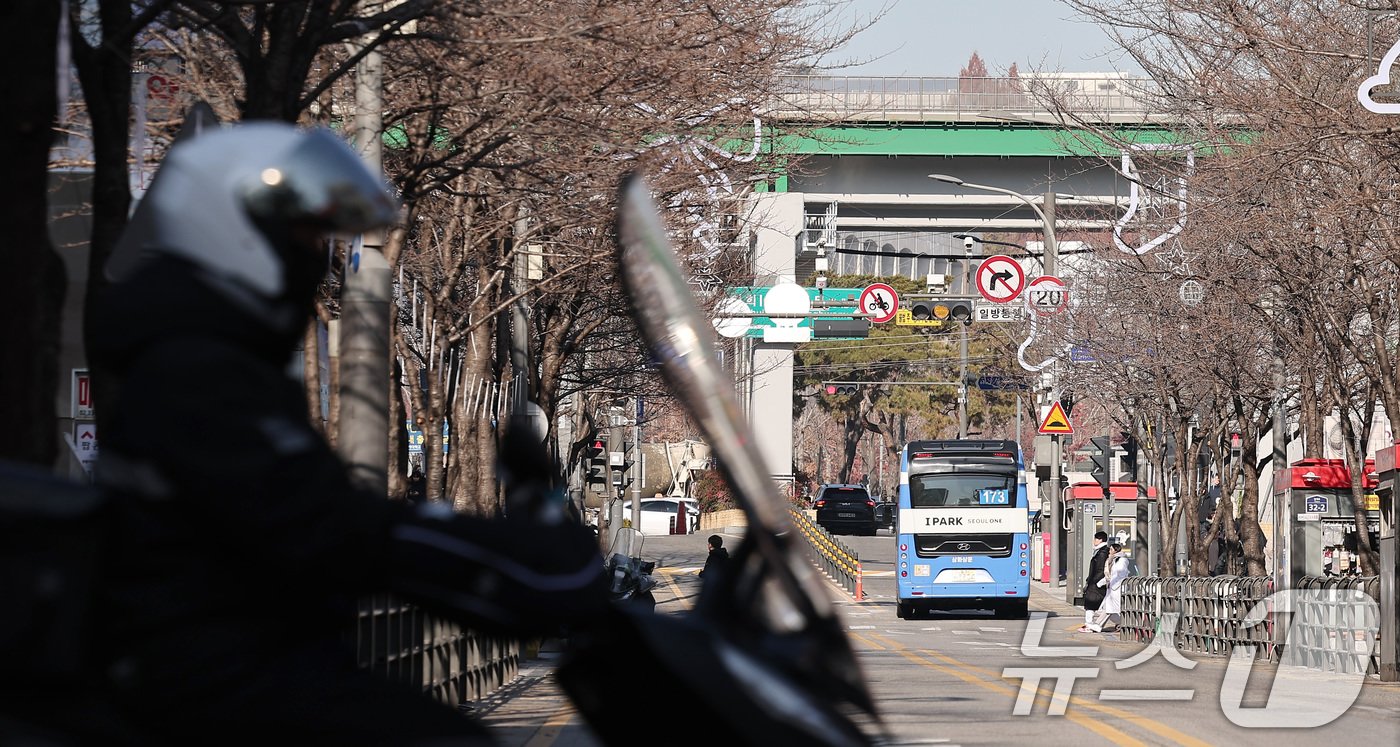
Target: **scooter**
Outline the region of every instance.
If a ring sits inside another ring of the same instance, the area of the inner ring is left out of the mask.
[[[617,697],[617,683],[646,683],[648,689],[687,704],[687,721],[704,727],[681,730],[667,739],[671,745],[747,745],[800,744],[821,747],[867,747],[888,739],[836,608],[816,570],[799,549],[786,504],[772,487],[771,472],[751,449],[754,440],[737,402],[731,377],[720,367],[713,345],[713,330],[700,314],[677,263],[644,180],[633,176],[621,185],[617,226],[619,269],[640,329],[669,386],[704,432],[749,526],[721,575],[703,585],[692,610],[673,615],[655,612],[653,564],[641,560],[640,547],[617,547],[605,560],[614,574],[614,600],[607,621],[572,634],[555,678],[600,739],[607,744],[634,744],[638,722],[635,698]],[[45,612],[44,625],[0,626],[2,650],[29,651],[30,658],[19,662],[26,684],[55,681],[57,696],[64,696],[82,657],[65,657],[62,642],[83,638],[67,627],[93,624],[85,606],[68,609],[57,601],[85,597],[65,595],[93,581],[90,562],[67,567],[79,557],[59,552],[35,531],[36,543],[17,575],[0,575],[0,599],[34,601],[28,606]],[[92,491],[36,475],[28,492],[10,491],[8,513],[25,527],[51,524],[76,547],[88,547],[95,527],[100,528],[101,502]],[[564,516],[566,503],[528,449],[503,448],[507,511],[533,515],[542,520]],[[70,734],[26,733],[24,724],[8,724],[0,707],[0,734],[20,733],[32,744],[61,745],[83,742]],[[141,737],[116,738],[114,720],[106,744],[146,744]],[[506,437],[539,444],[518,424],[508,429]],[[70,698],[53,702],[67,713],[96,714],[94,709],[74,711]],[[55,491],[68,491],[62,503],[36,502]],[[8,511],[0,510],[0,529]]]
[[[641,550],[644,543],[644,535],[637,529],[629,527],[619,529],[607,556],[607,574],[610,580],[609,593],[614,602],[639,604],[649,611],[654,610],[656,602],[653,592],[657,582],[652,575],[656,565],[654,561],[644,561],[641,556]]]

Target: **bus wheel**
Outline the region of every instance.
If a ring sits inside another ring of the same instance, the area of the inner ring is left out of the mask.
[[[911,603],[902,601],[898,601],[897,604],[896,614],[899,619],[911,619],[914,615],[914,611]]]

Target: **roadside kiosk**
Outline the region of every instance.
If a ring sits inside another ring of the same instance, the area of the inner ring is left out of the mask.
[[[1397,490],[1400,486],[1400,444],[1395,444],[1379,451],[1376,456],[1380,523],[1379,543],[1382,568],[1380,595],[1380,680],[1390,682],[1400,681],[1400,602],[1397,598],[1400,594],[1400,536],[1397,506]]]
[[[1118,541],[1134,561],[1142,575],[1155,575],[1160,545],[1160,535],[1155,488],[1148,487],[1145,495],[1139,498],[1137,482],[1110,482],[1111,501],[1104,501],[1102,487],[1096,482],[1077,482],[1068,487],[1065,494],[1065,508],[1070,531],[1066,546],[1073,549],[1066,565],[1068,587],[1074,591],[1074,604],[1083,604],[1082,592],[1092,551],[1094,533],[1101,530],[1107,532],[1110,542]],[[1106,522],[1104,504],[1108,504]]]
[[[1343,459],[1303,459],[1292,463],[1276,488],[1275,499],[1287,500],[1288,513],[1296,520],[1292,522],[1290,586],[1303,576],[1342,575],[1356,571],[1356,553],[1359,542],[1364,541],[1377,550],[1380,531],[1380,500],[1377,490],[1379,483],[1373,459],[1365,462],[1366,474],[1363,479],[1367,537],[1361,538],[1356,530],[1354,504],[1351,488],[1351,475]]]

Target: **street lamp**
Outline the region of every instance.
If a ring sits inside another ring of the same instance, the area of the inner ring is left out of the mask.
[[[1000,187],[971,183],[957,177],[944,174],[929,174],[928,178],[960,187],[1006,195],[1021,201],[1034,211],[1042,223],[1045,245],[1045,250],[1042,263],[1044,275],[1055,276],[1055,263],[1058,256],[1058,245],[1056,240],[1054,210],[1056,193],[1048,191],[1041,198],[1044,208],[1029,197],[1018,192]],[[1051,434],[1050,475],[1047,486],[1051,504],[1050,583],[1057,586],[1060,582],[1061,509],[1060,498],[1060,462],[1061,458],[1059,436]],[[1052,369],[1050,379],[1052,400],[1056,399],[1054,391],[1056,385]],[[1067,601],[1073,601],[1074,589],[1066,588]]]
[[[1056,194],[1052,192],[1044,193],[1043,202],[1050,211],[1048,215],[1046,211],[1029,197],[1018,192],[1000,187],[971,183],[957,177],[944,174],[928,174],[928,178],[957,186],[1011,196],[1025,203],[1035,212],[1042,223],[1046,246],[1045,274],[1054,275],[1055,270],[1054,261],[1058,254],[1058,247],[1055,234],[1053,211]]]

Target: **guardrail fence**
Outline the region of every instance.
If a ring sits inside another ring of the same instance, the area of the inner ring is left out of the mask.
[[[441,702],[454,706],[484,697],[514,678],[519,670],[520,644],[518,640],[486,636],[455,624],[387,594],[377,594],[359,599],[356,623],[352,633],[358,665],[395,681],[417,687]]]
[[[862,583],[862,573],[858,554],[840,542],[803,512],[790,509],[794,524],[804,539],[812,562],[858,601],[864,598]]]
[[[1150,79],[1106,74],[1071,74],[1054,76],[988,77],[818,76],[783,76],[781,90],[769,107],[772,113],[794,115],[801,112],[834,114],[844,119],[883,118],[933,119],[951,114],[1014,113],[1046,112],[1046,101],[1051,97],[1072,112],[1143,116],[1153,112],[1151,102],[1158,89]]]
[[[1270,577],[1130,577],[1123,583],[1120,637],[1145,643],[1159,637],[1162,643],[1182,650],[1217,655],[1253,650],[1254,657],[1331,672],[1379,672],[1377,607],[1363,600],[1379,600],[1379,577],[1303,577],[1284,607],[1277,608]],[[1276,643],[1275,625],[1289,625],[1283,645]]]

